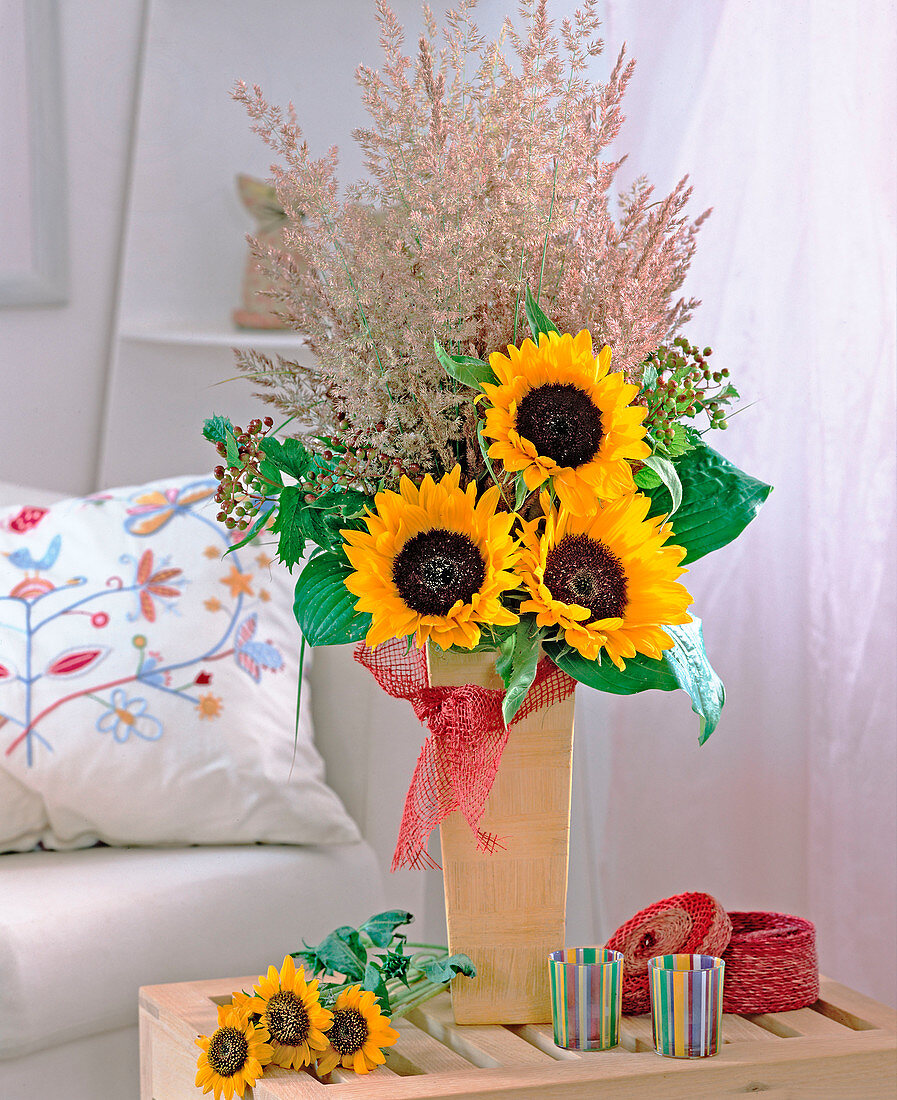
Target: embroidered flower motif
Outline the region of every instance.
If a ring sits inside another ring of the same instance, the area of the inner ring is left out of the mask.
[[[231,596],[235,598],[243,594],[250,596],[254,595],[251,585],[253,574],[241,572],[235,564],[232,564],[228,575],[220,579],[220,582],[229,588]]]
[[[208,694],[200,695],[196,709],[199,715],[200,719],[215,718],[221,714],[222,708],[222,698],[209,692]]]
[[[222,610],[224,605],[217,598],[217,597],[212,596],[203,601],[205,609],[212,613]]]
[[[180,598],[181,590],[167,583],[182,574],[182,570],[178,568],[163,568],[153,573],[154,556],[152,551],[148,550],[142,554],[137,570],[136,583],[139,588],[140,611],[147,622],[155,622],[156,612],[153,596],[164,599]]]
[[[187,513],[198,504],[210,498],[214,490],[208,482],[199,482],[186,486],[181,490],[173,488],[164,491],[154,490],[136,497],[134,506],[128,508],[124,527],[130,534],[143,537],[156,533],[178,514]]]
[[[16,533],[23,534],[35,527],[47,513],[49,509],[38,507],[24,507],[13,519],[9,520],[6,525],[9,530]]]
[[[252,613],[237,628],[234,639],[234,656],[239,666],[258,683],[263,669],[275,672],[282,668],[284,661],[280,651],[269,642],[257,641],[255,637],[258,624],[258,613]]]
[[[161,737],[163,730],[162,722],[147,713],[148,704],[145,699],[138,697],[128,700],[125,690],[115,689],[112,694],[111,705],[96,722],[96,729],[101,732],[111,732],[116,742],[124,743],[132,733],[145,740],[156,740]]]

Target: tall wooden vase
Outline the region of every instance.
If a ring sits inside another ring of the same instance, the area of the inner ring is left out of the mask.
[[[535,712],[512,726],[480,827],[500,837],[504,846],[489,854],[479,851],[471,828],[460,813],[452,813],[440,827],[449,951],[467,953],[477,967],[477,979],[455,979],[452,990],[453,1013],[458,1024],[551,1022],[548,953],[564,946],[571,793],[574,695]],[[431,686],[473,685],[502,689],[503,685],[495,670],[495,653],[455,653],[427,647]]]

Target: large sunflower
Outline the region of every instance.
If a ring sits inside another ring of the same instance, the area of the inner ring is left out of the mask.
[[[292,956],[286,956],[279,974],[274,966],[269,966],[267,976],[260,976],[254,990],[256,997],[241,999],[244,1010],[260,1015],[260,1022],[270,1034],[270,1041],[273,1051],[271,1059],[273,1064],[287,1068],[299,1069],[313,1061],[319,1051],[326,1049],[327,1043],[324,1033],[332,1021],[331,1013],[320,1005],[317,978],[306,984],[303,967],[296,970]]]
[[[393,1045],[400,1035],[390,1025],[390,1018],[383,1015],[374,993],[370,991],[362,992],[359,985],[353,985],[339,994],[334,1006],[333,1022],[327,1035],[329,1046],[317,1062],[317,1071],[322,1076],[328,1074],[339,1064],[364,1075],[386,1061],[382,1048]]]
[[[520,548],[509,532],[515,518],[509,513],[496,511],[500,492],[494,485],[477,500],[475,483],[460,490],[460,469],[457,465],[436,484],[428,474],[419,488],[403,476],[398,494],[388,490],[375,495],[375,511],[366,517],[367,531],[343,531],[346,553],[354,570],[344,583],[358,597],[357,610],[371,613],[373,621],[365,639],[371,647],[391,638],[414,634],[419,647],[429,638],[445,649],[452,645],[471,649],[480,639],[480,624],[513,625],[519,618],[500,604],[501,594],[519,584],[512,572]]]
[[[501,460],[508,471],[522,471],[526,486],[533,491],[550,477],[561,503],[577,514],[592,513],[597,499],[614,499],[636,490],[629,460],[640,460],[652,453],[644,441],[643,408],[631,405],[639,388],[626,382],[623,373],[608,374],[612,350],[606,345],[595,359],[590,332],[583,330],[577,336],[540,333],[538,347],[528,338],[520,347],[508,346],[508,356],[493,352],[489,362],[500,383],[481,383],[489,401],[483,434],[493,440],[488,455]]]
[[[597,660],[602,648],[618,668],[625,669],[625,660],[639,653],[658,659],[673,643],[662,626],[691,622],[687,609],[693,598],[677,578],[685,571],[679,566],[686,550],[665,542],[672,532],[661,517],[646,519],[651,500],[639,493],[607,503],[588,516],[575,516],[566,509],[549,507],[548,494],[543,494],[544,530],[539,534],[540,519],[524,524],[524,549],[518,569],[531,598],[521,604],[521,612],[534,611],[539,627],[559,626],[567,642],[589,660]]]
[[[202,1052],[197,1061],[196,1086],[202,1088],[204,1094],[214,1090],[216,1100],[223,1094],[226,1100],[231,1100],[231,1096],[243,1097],[246,1086],[253,1086],[267,1064],[271,1061],[272,1047],[267,1043],[268,1033],[264,1027],[255,1027],[244,1012],[229,1005],[218,1007],[218,1028],[211,1037],[203,1036],[194,1041]]]

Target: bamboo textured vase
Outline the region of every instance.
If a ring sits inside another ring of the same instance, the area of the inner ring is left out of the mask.
[[[504,846],[489,853],[478,851],[473,831],[460,813],[452,813],[440,826],[449,951],[467,953],[477,967],[477,979],[456,978],[452,990],[453,1011],[457,1024],[549,1023],[551,1019],[548,953],[564,946],[571,793],[574,694],[564,700],[543,708],[513,725],[479,826],[498,836]],[[427,647],[431,687],[470,685],[501,689],[503,685],[495,670],[495,653],[459,653]]]

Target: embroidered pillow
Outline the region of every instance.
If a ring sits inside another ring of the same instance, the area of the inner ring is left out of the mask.
[[[215,520],[214,481],[183,477],[40,507],[0,509],[0,852],[41,842],[53,848],[85,847],[100,840],[110,844],[326,843],[358,840],[358,830],[324,780],[322,760],[313,745],[307,684],[303,685],[298,733],[295,737],[299,635],[291,610],[293,582],[260,539],[225,556],[231,534]]]

